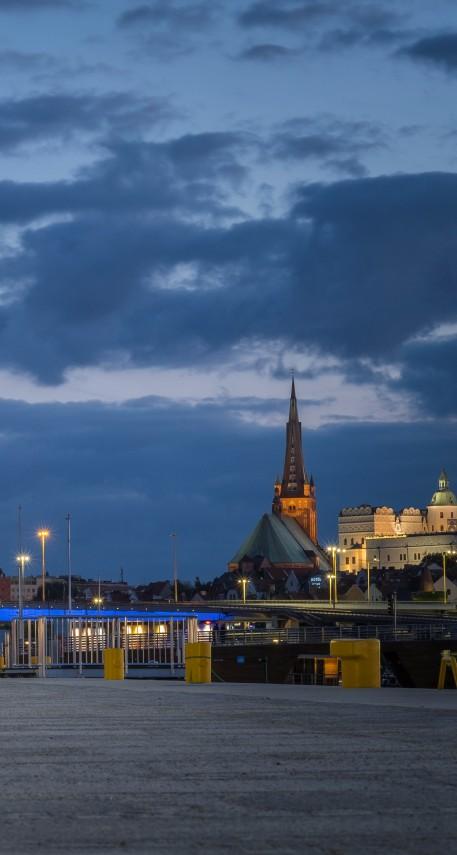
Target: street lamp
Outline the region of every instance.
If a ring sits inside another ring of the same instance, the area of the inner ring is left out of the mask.
[[[334,601],[336,605],[338,599],[337,592],[337,554],[341,554],[347,551],[338,547],[334,545],[327,547],[327,552],[331,553],[332,559],[332,563],[334,583]]]
[[[30,556],[24,553],[20,553],[16,559],[19,565],[18,582],[18,610],[19,620],[22,621],[23,611],[23,584],[24,570],[25,566],[30,560]]]
[[[176,605],[178,602],[178,587],[177,564],[177,546],[176,542],[177,536],[176,532],[173,532],[169,535],[172,539],[172,555],[173,577],[174,601]]]
[[[332,603],[332,581],[334,577],[331,573],[327,574],[327,575],[329,586],[329,604],[331,607]]]
[[[367,601],[371,603],[371,597],[370,578],[370,563],[368,559],[367,560]],[[378,560],[375,556],[372,560],[373,564],[378,562]]]
[[[37,537],[41,540],[42,563],[42,602],[45,603],[46,599],[45,589],[46,571],[45,553],[46,541],[50,535],[50,531],[46,529],[40,529],[37,533]]]
[[[238,583],[242,585],[242,590],[243,604],[246,604],[246,591],[249,580],[250,579],[244,578],[238,579]]]
[[[457,554],[457,551],[454,549],[442,553],[443,563],[443,581],[444,605],[447,605],[447,577],[446,573],[447,567],[447,555],[453,555]]]

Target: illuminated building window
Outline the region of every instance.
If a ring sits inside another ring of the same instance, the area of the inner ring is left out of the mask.
[[[347,538],[344,538],[344,544],[346,547],[347,543]]]
[[[444,517],[444,513],[442,512],[440,512],[440,518],[443,518]]]
[[[346,557],[346,564],[349,565],[350,561],[349,557]]]

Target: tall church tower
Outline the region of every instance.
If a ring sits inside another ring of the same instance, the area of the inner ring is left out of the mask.
[[[275,486],[275,493],[273,501],[273,512],[283,517],[287,516],[294,518],[314,543],[317,543],[317,516],[314,481],[312,477],[309,479],[304,466],[302,446],[301,423],[299,419],[294,380],[293,378],[292,383],[289,412],[289,418],[286,428],[286,446],[284,468],[282,482],[277,479]]]

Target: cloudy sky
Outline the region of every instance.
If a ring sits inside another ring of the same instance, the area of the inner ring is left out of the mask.
[[[0,566],[11,572],[17,545],[17,506],[23,506],[23,541],[39,566],[35,528],[44,522],[54,530],[48,554],[51,573],[65,569],[65,515],[72,513],[74,569],[87,575],[118,578],[120,565],[133,583],[171,575],[171,530],[178,533],[180,575],[188,578],[218,575],[262,512],[270,510],[273,478],[281,468],[291,369],[295,370],[307,465],[317,483],[321,542],[334,539],[338,507],[358,502],[426,505],[442,464],[457,483],[456,415],[457,311],[457,13],[454,0],[131,0],[0,0]]]

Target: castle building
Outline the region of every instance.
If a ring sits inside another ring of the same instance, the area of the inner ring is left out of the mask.
[[[442,469],[438,481],[438,486],[425,510],[414,507],[405,508],[398,512],[391,507],[365,505],[343,508],[339,515],[338,528],[340,555],[340,569],[353,572],[366,568],[368,563],[373,567],[390,567],[401,570],[406,564],[419,564],[427,555],[457,550],[457,498],[451,489],[447,473]]]
[[[292,385],[289,406],[289,416],[286,428],[286,445],[282,480],[277,479],[274,486],[274,495],[271,514],[264,514],[251,533],[242,544],[229,563],[229,570],[248,570],[251,565],[260,568],[278,567],[289,570],[328,571],[330,568],[328,556],[319,544],[317,538],[317,512],[314,479],[308,476],[304,463],[301,425],[299,418],[294,379]]]

